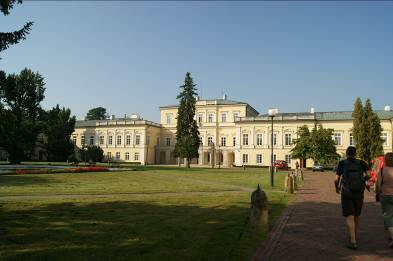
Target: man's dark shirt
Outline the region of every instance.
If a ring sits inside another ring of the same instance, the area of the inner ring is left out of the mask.
[[[336,174],[340,176],[342,176],[344,172],[344,160],[341,160],[338,165]],[[368,167],[367,163],[362,160],[359,160],[360,164],[361,164],[362,170],[363,173],[368,171],[369,168]],[[353,158],[348,158],[348,160],[356,160]]]

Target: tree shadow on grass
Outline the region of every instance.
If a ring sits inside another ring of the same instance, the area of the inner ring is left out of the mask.
[[[54,180],[47,178],[43,176],[37,176],[42,174],[17,174],[7,175],[3,174],[1,175],[0,176],[0,187],[3,186],[19,186],[30,185],[51,183],[55,182]]]
[[[86,204],[63,203],[53,204],[27,209],[10,209],[0,208],[0,260],[39,260],[246,260],[250,258],[261,243],[262,239],[266,236],[251,229],[245,223],[249,210],[245,207],[235,206],[203,208],[198,206],[159,205],[147,203],[120,201],[113,202]],[[277,215],[286,206],[282,205],[274,205],[272,211]],[[242,237],[238,239],[243,230]]]
[[[140,166],[134,166],[135,169],[139,171],[143,171],[162,170],[169,170],[181,172],[198,172],[203,171],[210,168],[193,167],[189,168],[181,167],[170,165],[148,165],[142,166],[138,165]]]

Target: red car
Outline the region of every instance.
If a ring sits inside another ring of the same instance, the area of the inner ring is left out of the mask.
[[[275,167],[278,169],[283,169],[288,170],[288,165],[286,161],[282,160],[276,160],[274,164],[274,168]]]
[[[375,158],[371,161],[370,178],[367,183],[371,186],[375,185],[377,178],[378,173],[384,166],[384,156],[380,156]]]

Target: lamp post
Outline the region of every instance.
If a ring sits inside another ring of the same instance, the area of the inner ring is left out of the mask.
[[[278,110],[277,108],[273,108],[268,110],[268,114],[271,119],[271,154],[270,175],[270,179],[271,187],[275,186],[274,185],[274,170],[273,147],[273,121],[274,117],[278,114]]]

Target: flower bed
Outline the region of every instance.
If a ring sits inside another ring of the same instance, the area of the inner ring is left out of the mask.
[[[80,167],[76,168],[72,168],[52,169],[47,168],[35,169],[17,169],[13,172],[16,174],[43,174],[62,173],[73,173],[92,172],[104,172],[109,171],[109,168],[105,167]]]

